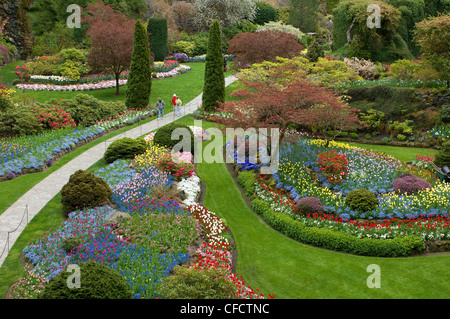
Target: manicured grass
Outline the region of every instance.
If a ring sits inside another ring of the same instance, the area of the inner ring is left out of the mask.
[[[435,156],[439,150],[433,149],[419,148],[403,147],[384,145],[375,145],[356,143],[350,143],[348,144],[358,147],[373,150],[371,151],[382,152],[396,157],[400,160],[404,162],[410,162],[416,158],[416,155],[426,155]]]
[[[450,273],[448,266],[450,262],[450,254],[429,256],[402,258],[380,258],[355,256],[321,249],[299,243],[274,230],[263,222],[260,217],[248,208],[238,188],[229,174],[224,164],[205,164],[199,163],[197,172],[206,184],[206,194],[204,206],[216,213],[225,220],[233,235],[237,246],[237,273],[243,276],[245,282],[253,288],[259,288],[266,296],[269,292],[279,298],[306,298],[339,298],[359,299],[374,298],[418,298],[422,299],[435,298],[448,298],[450,291],[449,285]],[[380,267],[381,277],[381,289],[368,288],[366,283],[368,277],[373,273],[367,271],[367,267],[372,264],[376,264]]]
[[[0,82],[7,84],[8,82],[9,87],[13,87],[12,83],[16,78],[17,80],[17,76],[14,72],[15,68],[22,65],[24,61],[23,60],[19,60],[4,66],[0,69]]]

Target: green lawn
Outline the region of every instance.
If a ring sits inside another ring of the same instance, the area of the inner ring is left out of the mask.
[[[153,106],[160,96],[169,105],[174,93],[178,95],[185,104],[200,94],[203,89],[203,83],[205,63],[187,63],[192,69],[184,74],[179,76],[165,79],[153,80],[152,84],[151,103]],[[120,96],[115,95],[116,91],[115,88],[99,90],[85,91],[60,92],[54,91],[26,91],[26,93],[16,88],[15,98],[20,100],[23,99],[35,100],[37,102],[44,102],[51,99],[70,99],[80,93],[88,94],[105,101],[125,101],[127,85],[120,86]],[[0,81],[11,84],[16,77],[13,71],[16,65],[22,65],[19,61],[1,68],[0,73]],[[231,71],[227,71],[225,76],[232,75]]]
[[[13,87],[12,85],[13,79],[14,81],[17,77],[17,76],[14,72],[15,68],[22,65],[24,61],[20,60],[19,60],[4,66],[0,69],[0,82],[7,84],[8,82],[9,87]]]
[[[437,154],[438,150],[435,149],[419,148],[402,147],[385,145],[374,145],[368,144],[354,143],[350,142],[348,144],[362,148],[369,149],[373,151],[385,153],[396,157],[400,160],[404,162],[410,162],[416,158],[416,155],[427,155],[434,156]]]

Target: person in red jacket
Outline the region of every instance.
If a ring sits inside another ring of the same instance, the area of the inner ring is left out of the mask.
[[[177,98],[176,94],[174,94],[172,99],[171,103],[173,106],[175,111],[175,107]]]

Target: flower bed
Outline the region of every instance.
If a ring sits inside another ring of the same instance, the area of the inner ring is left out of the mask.
[[[254,181],[254,193],[258,199],[266,203],[271,212],[282,214],[306,227],[328,229],[358,238],[387,239],[414,237],[429,241],[450,239],[450,218],[448,213],[450,198],[450,185],[437,181],[433,187],[410,194],[394,193],[392,184],[403,164],[397,160],[384,154],[380,154],[339,143],[333,142],[327,151],[333,150],[336,154],[345,155],[347,159],[348,176],[337,182],[330,182],[329,178],[322,173],[324,158],[331,158],[323,156],[325,141],[300,139],[293,143],[286,143],[281,147],[279,171],[272,176],[262,175]],[[377,195],[378,203],[377,208],[367,212],[355,211],[346,205],[346,196],[351,190],[367,188]],[[306,213],[296,209],[296,203],[307,197],[317,198],[323,205],[323,211],[315,213]],[[342,162],[338,161],[333,167],[341,169]],[[342,157],[332,157],[340,160]],[[228,148],[229,153],[234,151]]]
[[[50,121],[50,126],[55,128],[55,130],[47,131],[42,134],[34,136],[25,136],[9,139],[0,140],[0,177],[11,179],[18,174],[22,174],[39,170],[43,170],[47,166],[51,166],[53,159],[58,156],[75,148],[78,143],[96,138],[105,132],[123,125],[131,125],[145,118],[154,114],[154,111],[144,110],[127,110],[114,118],[102,120],[87,128],[71,128],[71,123],[65,129],[58,129],[61,125],[54,124]],[[46,115],[43,119],[48,119],[50,115]]]
[[[77,129],[70,128],[48,131],[40,135],[19,137],[2,141],[0,145],[0,177],[4,176],[10,172],[17,174],[22,174],[24,169],[33,170],[40,169],[52,159],[54,155],[74,148],[77,143],[84,140],[94,138],[105,131],[102,129],[94,126],[89,128]]]
[[[32,84],[20,83],[15,86],[19,89],[33,91],[87,91],[104,89],[115,88],[116,86],[116,79],[105,80],[110,76],[104,76],[102,77],[93,77],[91,80],[87,79],[81,82],[82,83],[58,85],[60,84],[49,84],[52,83],[68,83],[65,81],[56,81],[49,78],[48,81],[41,80],[40,82],[50,82],[48,83],[36,83]],[[172,77],[185,73],[190,70],[190,67],[186,65],[180,65],[175,67],[174,67],[167,71],[153,72],[153,77],[157,79]],[[128,80],[124,74],[119,80],[119,86],[126,85]]]
[[[107,181],[113,191],[113,204],[72,212],[60,228],[54,231],[45,232],[28,245],[22,252],[35,268],[20,280],[12,294],[18,298],[35,298],[39,292],[43,290],[50,279],[66,269],[68,265],[89,261],[95,261],[117,270],[129,283],[135,298],[157,298],[159,294],[158,290],[162,282],[176,265],[185,265],[192,259],[191,252],[198,256],[187,267],[194,268],[201,272],[204,268],[219,267],[226,271],[227,277],[236,287],[236,298],[265,298],[262,294],[246,285],[243,279],[232,272],[231,249],[227,239],[222,236],[227,229],[223,221],[212,212],[195,202],[194,198],[200,181],[196,175],[182,178],[177,187],[190,195],[185,203],[188,208],[183,209],[178,202],[168,199],[154,199],[148,194],[150,189],[158,186],[171,187],[174,177],[156,168],[156,163],[163,154],[170,154],[168,150],[155,146],[152,142],[153,133],[145,137],[149,150],[145,155],[133,160],[118,160],[103,168],[98,169],[93,173]],[[27,279],[37,283],[32,286],[23,284]],[[129,218],[116,219],[115,214],[124,214]],[[179,154],[187,161],[193,159],[187,154]],[[201,237],[205,240],[202,245],[196,246]]]

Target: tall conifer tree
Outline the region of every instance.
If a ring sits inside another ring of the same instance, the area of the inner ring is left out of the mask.
[[[134,40],[133,52],[131,60],[130,72],[128,76],[128,83],[126,101],[126,106],[129,108],[141,109],[147,107],[149,103],[152,83],[152,62],[150,56],[150,50],[146,28],[140,20],[137,20],[135,25]]]
[[[224,67],[224,59],[222,51],[222,46],[220,25],[218,20],[215,20],[210,27],[209,39],[206,57],[204,84],[202,100],[202,107],[208,111],[212,111],[218,107],[218,102],[225,102],[225,90]]]

